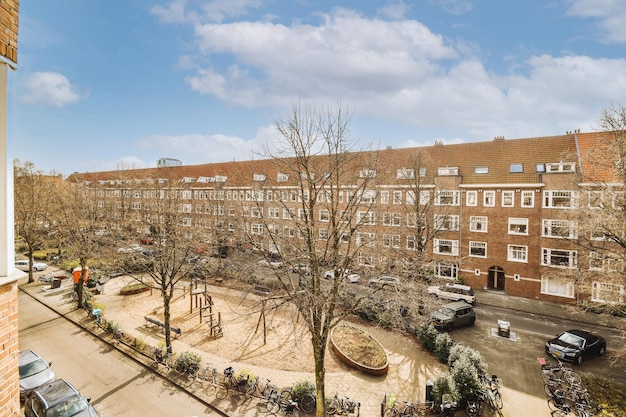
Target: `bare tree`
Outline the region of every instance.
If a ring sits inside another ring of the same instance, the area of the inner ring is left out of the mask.
[[[253,173],[254,186],[247,191],[252,205],[244,217],[248,223],[243,225],[250,242],[271,261],[280,259],[285,267],[272,269],[288,300],[294,304],[309,329],[315,365],[315,379],[318,417],[324,415],[325,373],[324,364],[328,338],[331,330],[358,305],[361,298],[355,297],[348,309],[339,308],[340,299],[345,291],[347,272],[362,260],[376,253],[375,242],[375,214],[372,209],[377,191],[376,177],[379,173],[376,152],[355,151],[349,132],[350,116],[341,108],[322,110],[294,105],[289,116],[274,122],[281,138],[276,150],[266,152],[271,164],[271,171],[260,163],[258,169],[268,169],[265,173]],[[321,278],[325,269],[333,271],[328,281]]]
[[[27,256],[29,260],[29,277],[28,282],[34,282],[33,274],[34,252],[37,248],[43,245],[52,232],[52,228],[49,220],[51,212],[55,210],[51,183],[61,181],[60,177],[53,174],[47,175],[37,169],[33,163],[27,161],[22,163],[18,160],[14,160],[14,175],[15,227],[17,235],[21,237],[27,248]]]

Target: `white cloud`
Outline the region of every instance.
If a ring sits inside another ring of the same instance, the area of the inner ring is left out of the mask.
[[[24,90],[21,99],[26,103],[35,105],[61,107],[78,102],[81,98],[81,94],[77,90],[64,75],[52,72],[36,72],[26,76],[22,85]]]
[[[622,0],[566,0],[569,7],[567,14],[581,17],[594,18],[598,20],[597,26],[603,37],[606,42],[617,43],[622,43],[626,42],[626,25],[623,24],[626,20],[626,3]]]
[[[405,2],[401,0],[394,0],[387,5],[378,9],[378,14],[382,16],[391,19],[398,20],[404,18],[409,9]]]
[[[191,7],[188,7],[190,2],[187,0],[172,0],[167,6],[155,5],[150,9],[151,13],[160,19],[164,23],[184,23],[205,21],[216,22],[221,22],[225,19],[231,17],[239,17],[247,14],[249,9],[260,7],[262,4],[261,0],[232,0],[192,1]],[[199,10],[194,10],[192,6],[196,6]]]

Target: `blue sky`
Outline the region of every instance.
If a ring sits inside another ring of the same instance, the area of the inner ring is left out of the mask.
[[[487,141],[496,136],[515,138],[556,135],[577,129],[594,131],[602,109],[614,104],[626,105],[626,4],[621,0],[422,0],[418,1],[236,0],[31,0],[20,2],[18,69],[9,73],[8,130],[10,157],[33,162],[40,170],[66,173],[155,166],[158,157],[176,158],[190,164],[259,158],[264,145],[275,138],[274,121],[287,115],[294,102],[328,107],[340,103],[352,112],[351,135],[363,147],[381,148],[432,145],[437,139],[447,143]]]

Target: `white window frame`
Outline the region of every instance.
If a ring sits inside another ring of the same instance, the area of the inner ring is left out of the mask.
[[[329,222],[329,210],[324,209],[319,211],[319,221],[322,222]]]
[[[453,256],[458,256],[459,250],[459,240],[443,239],[433,239],[433,251],[435,254]],[[444,251],[441,249],[450,247],[449,251],[447,250]]]
[[[546,276],[541,276],[541,294],[573,299],[574,297],[574,286],[572,282],[565,283],[553,280]]]
[[[359,252],[357,257],[359,266],[370,267],[374,267],[375,265],[374,256],[370,254],[366,254],[362,252]]]
[[[436,230],[459,231],[459,216],[457,215],[439,214],[435,216],[434,221]]]
[[[372,211],[358,211],[357,214],[357,223],[361,224],[362,225],[375,225],[376,223],[376,213]]]
[[[591,302],[598,302],[610,304],[623,304],[625,301],[625,294],[626,296],[625,287],[623,284],[615,283],[609,283],[597,281],[592,281]],[[601,295],[605,293],[617,294],[616,296],[608,298]]]
[[[454,190],[440,190],[435,193],[435,206],[459,206],[460,202],[460,191]]]
[[[398,169],[396,175],[396,179],[414,179],[415,177],[415,170],[410,168],[400,168],[402,169]]]
[[[528,235],[528,229],[529,223],[528,218],[508,218],[508,234],[517,235]]]
[[[526,190],[521,192],[521,207],[524,208],[533,208],[534,206],[534,196],[535,192]],[[529,199],[528,203],[527,199]]]
[[[528,246],[520,245],[508,245],[507,252],[507,260],[513,262],[528,263]]]
[[[263,224],[252,223],[251,225],[250,232],[251,234],[258,235],[262,235],[263,233]]]
[[[395,190],[394,192],[393,190],[392,200],[393,204],[402,204],[402,202],[403,192],[400,190]]]
[[[542,237],[550,238],[563,239],[571,239],[576,238],[577,234],[577,222],[573,220],[557,219],[542,219]],[[569,230],[567,235],[556,232],[560,230]]]
[[[495,207],[495,191],[491,190],[492,191],[484,191],[483,194],[483,206],[486,207]]]
[[[318,230],[318,240],[328,240],[328,236],[329,236],[327,228],[321,228],[319,229]]]
[[[376,242],[376,234],[371,232],[359,232],[356,234],[356,238],[355,242],[357,246],[363,246],[374,247]]]
[[[576,208],[576,192],[571,190],[544,190],[543,197],[543,208],[571,209]]]
[[[470,231],[472,232],[487,233],[488,231],[488,217],[486,216],[470,216]]]
[[[501,203],[502,207],[514,207],[515,196],[515,192],[511,190],[504,190],[506,191],[502,191],[501,199]]]
[[[469,243],[469,257],[487,258],[487,242],[471,241]],[[481,255],[482,254],[476,254],[471,251],[474,249],[481,249],[485,252]]]
[[[389,204],[389,191],[381,191],[380,194],[380,203],[383,204]]]
[[[470,206],[473,207],[477,206],[478,192],[476,191],[467,191],[466,194],[466,206]]]
[[[546,266],[558,268],[565,268],[572,269],[577,267],[577,258],[578,254],[576,250],[557,249],[547,248],[542,248],[542,252],[541,265]],[[567,264],[563,263],[564,262],[556,263],[554,262],[553,258],[567,258]]]
[[[428,205],[431,201],[431,192],[427,190],[421,190],[419,194],[420,201],[420,205]]]
[[[382,243],[384,247],[399,248],[400,246],[400,235],[398,234],[383,234]]]
[[[453,281],[458,278],[459,269],[457,264],[453,264],[448,262],[438,261],[434,263],[434,275],[439,278],[448,279]]]

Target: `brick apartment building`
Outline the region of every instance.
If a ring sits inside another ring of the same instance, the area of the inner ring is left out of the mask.
[[[17,45],[19,0],[0,0],[0,161],[2,181],[0,181],[0,362],[0,416],[19,416],[20,407],[18,361],[19,350],[18,341],[18,304],[17,281],[24,274],[14,268],[13,198],[12,179],[8,173],[12,171],[12,164],[9,160],[7,152],[7,126],[6,122],[7,108],[7,78],[9,69],[16,69],[17,61]]]
[[[180,190],[181,226],[199,242],[214,242],[225,235],[228,246],[251,244],[267,253],[280,253],[285,259],[295,252],[288,249],[303,243],[300,220],[308,216],[317,240],[327,240],[339,223],[333,223],[333,208],[340,208],[342,217],[351,202],[356,202],[352,215],[343,222],[358,226],[341,233],[359,249],[354,252],[353,268],[397,274],[402,278],[416,274],[410,266],[420,264],[418,275],[461,281],[475,288],[488,288],[523,297],[567,303],[583,300],[624,304],[623,254],[606,233],[595,233],[589,220],[593,213],[607,213],[601,207],[623,207],[623,182],[617,181],[612,167],[615,161],[592,162],[592,151],[605,148],[612,137],[609,133],[568,133],[564,135],[511,140],[501,137],[485,142],[353,153],[340,178],[333,182],[320,157],[313,158],[305,173],[295,160],[265,160],[168,167],[168,179],[161,168],[74,174],[67,180],[92,188],[99,205],[117,213],[103,228],[121,224],[119,210],[126,210],[137,238],[150,233],[150,195],[154,198],[154,184],[167,183],[166,188]]]

